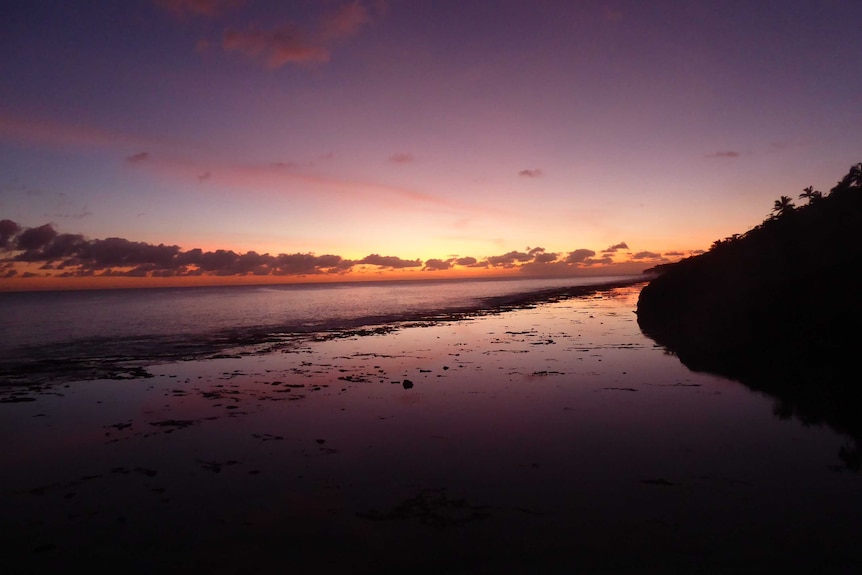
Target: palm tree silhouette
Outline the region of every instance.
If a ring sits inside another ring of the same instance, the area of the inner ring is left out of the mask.
[[[772,210],[776,217],[781,217],[795,210],[795,206],[792,200],[789,196],[782,196],[774,202],[774,206]]]
[[[807,199],[808,203],[810,204],[821,199],[822,197],[822,192],[813,189],[813,186],[809,186],[803,189],[803,193],[799,195],[799,199]]]

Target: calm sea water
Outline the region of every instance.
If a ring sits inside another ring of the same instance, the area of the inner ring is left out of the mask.
[[[7,334],[0,343],[0,375],[14,378],[25,372],[30,380],[63,376],[86,377],[86,369],[97,368],[100,362],[137,361],[191,357],[293,337],[300,334],[367,327],[435,317],[445,313],[479,311],[498,304],[497,298],[574,286],[585,286],[638,278],[614,277],[551,279],[414,281],[325,284],[102,290],[6,293],[0,295],[0,333]]]
[[[120,566],[124,573],[614,573],[862,573],[862,476],[854,472],[855,444],[826,427],[787,418],[776,400],[721,377],[691,371],[641,332],[634,313],[642,283],[583,296],[554,299],[502,313],[480,313],[501,301],[484,299],[558,287],[554,282],[464,282],[287,288],[252,288],[20,295],[44,326],[41,331],[16,315],[36,343],[16,347],[55,361],[58,370],[39,381],[55,381],[72,373],[79,381],[63,385],[0,386],[0,546],[6,573],[57,573],[78,566]],[[153,361],[121,382],[123,362],[110,356],[111,349],[138,356],[209,337],[202,330],[216,330],[211,349],[267,339],[259,324],[272,331],[342,325],[377,326],[380,318],[435,317],[436,311],[473,305],[476,315],[449,314],[450,321],[410,322],[385,335],[351,329],[324,337],[302,332],[272,353],[219,353],[200,361]],[[101,375],[85,370],[101,364]]]

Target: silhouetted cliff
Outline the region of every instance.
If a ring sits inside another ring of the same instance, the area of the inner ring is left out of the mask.
[[[811,421],[825,420],[862,437],[861,386],[858,382],[857,354],[862,343],[862,301],[856,276],[862,265],[862,251],[859,244],[862,231],[862,164],[858,164],[826,195],[807,187],[799,197],[809,202],[798,209],[787,195],[776,200],[772,216],[747,233],[716,241],[707,253],[653,269],[660,275],[642,290],[638,304],[638,323],[643,331],[674,354],[689,368],[731,376],[754,388],[777,395],[785,404],[783,408]]]

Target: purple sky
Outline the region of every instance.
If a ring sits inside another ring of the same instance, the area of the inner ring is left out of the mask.
[[[11,0],[0,10],[0,217],[31,229],[50,222],[57,232],[206,250],[339,256],[355,263],[375,254],[451,268],[463,257],[491,266],[507,253],[530,254],[532,264],[554,264],[588,253],[646,267],[709,247],[716,239],[743,232],[764,220],[779,195],[797,196],[807,185],[826,191],[862,158],[862,6],[858,0],[669,2],[614,1],[330,0],[92,0],[87,2]]]

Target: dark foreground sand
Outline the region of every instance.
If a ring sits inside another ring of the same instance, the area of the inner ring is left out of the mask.
[[[0,391],[2,573],[51,573],[80,567],[122,573],[582,573],[606,572],[659,573],[862,572],[862,478],[842,468],[838,452],[847,441],[830,430],[775,418],[770,399],[718,377],[692,373],[640,334],[634,315],[637,287],[495,315],[309,342],[269,353],[151,366],[151,378],[93,381]]]

